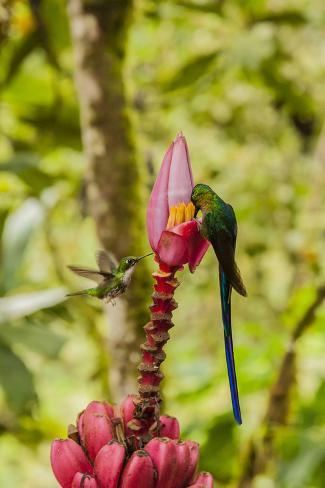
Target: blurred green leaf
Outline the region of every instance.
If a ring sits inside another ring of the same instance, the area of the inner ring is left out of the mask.
[[[306,286],[300,288],[295,292],[291,298],[286,311],[283,316],[283,321],[287,324],[292,327],[297,324],[297,322],[301,320],[305,312],[316,297],[316,287],[312,286]]]
[[[25,414],[30,413],[32,408],[38,401],[32,373],[27,368],[23,361],[4,343],[0,342],[0,383],[5,393],[8,404],[17,414]]]
[[[54,288],[48,290],[16,295],[3,298],[0,298],[0,323],[5,322],[30,315],[42,309],[48,308],[58,304],[66,300],[66,290],[63,288]]]
[[[56,180],[56,178],[47,174],[39,168],[39,159],[36,155],[29,153],[17,153],[10,160],[0,165],[0,171],[10,172],[17,175],[24,183],[30,187],[32,194],[37,195],[47,187],[51,186]]]
[[[299,420],[301,423],[301,429],[305,430],[316,425],[321,425],[325,424],[325,380],[323,380],[320,385],[312,401],[307,404],[302,406],[299,411]]]
[[[5,225],[6,219],[9,213],[9,209],[0,209],[0,242],[1,242],[3,231]]]
[[[222,8],[223,2],[222,0],[208,1],[197,3],[199,2],[193,2],[180,0],[176,0],[177,5],[184,7],[191,10],[200,12],[205,13],[209,13],[216,14],[220,13]]]
[[[216,61],[219,51],[214,51],[211,53],[200,55],[195,57],[190,60],[180,68],[175,76],[163,84],[166,91],[172,91],[185,88],[194,83],[204,76],[206,76],[210,68]]]
[[[324,468],[325,458],[325,437],[319,438],[311,438],[303,434],[300,439],[300,449],[293,459],[291,463],[287,463],[282,474],[282,486],[286,488],[304,488],[309,485],[314,472],[320,467]]]
[[[2,270],[3,284],[3,288],[7,290],[13,286],[17,278],[18,271],[24,258],[24,253],[28,243],[34,231],[42,222],[44,215],[44,211],[39,201],[33,198],[27,198],[24,202],[17,210],[10,214],[6,221],[3,233],[3,266]]]
[[[259,15],[254,16],[253,22],[268,22],[278,24],[289,24],[294,26],[298,26],[306,23],[306,15],[302,11],[291,9],[286,9],[286,10],[270,12],[264,12]]]
[[[47,27],[48,36],[51,41],[53,48],[57,52],[66,50],[68,45],[70,44],[69,25],[68,20],[66,15],[66,2],[61,0],[48,0],[41,2],[41,7],[42,15]]]
[[[34,30],[25,35],[17,44],[13,52],[8,66],[6,75],[4,80],[2,84],[7,85],[17,73],[21,65],[30,53],[39,45],[38,33]]]
[[[15,326],[5,323],[0,328],[0,339],[9,346],[13,346],[14,344],[18,343],[42,355],[52,359],[56,358],[65,341],[65,338],[52,332],[50,329],[40,325],[24,323],[26,324],[23,326]]]
[[[226,414],[214,418],[209,428],[207,441],[201,446],[201,469],[208,471],[214,474],[216,480],[226,482],[232,478],[235,458],[237,449],[235,443],[234,430],[236,427],[232,415]]]

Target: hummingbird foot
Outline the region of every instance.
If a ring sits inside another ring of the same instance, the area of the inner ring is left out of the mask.
[[[103,298],[103,302],[106,304],[109,304],[113,302],[112,298],[109,296],[107,296]]]

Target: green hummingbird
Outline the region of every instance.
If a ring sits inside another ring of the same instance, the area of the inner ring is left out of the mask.
[[[211,243],[219,262],[219,278],[222,316],[224,332],[225,350],[229,382],[234,416],[238,424],[242,423],[234,358],[232,332],[231,315],[231,292],[233,287],[241,296],[248,296],[238,268],[235,261],[235,253],[237,233],[237,223],[235,214],[231,205],[223,201],[208,185],[202,184],[198,184],[193,188],[191,199],[195,207],[195,217],[200,209],[202,213],[202,222],[199,222],[200,230],[201,235]]]
[[[118,297],[125,292],[130,282],[132,274],[137,263],[144,258],[154,253],[150,253],[139,257],[131,256],[124,257],[118,262],[112,254],[106,251],[101,250],[96,253],[96,259],[99,269],[97,270],[90,269],[77,266],[68,266],[69,269],[80,276],[90,279],[96,282],[98,286],[68,294],[67,296],[87,295],[99,298],[108,303]]]

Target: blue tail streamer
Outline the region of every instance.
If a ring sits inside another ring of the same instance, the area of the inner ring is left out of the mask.
[[[224,335],[225,351],[227,366],[229,383],[234,417],[236,421],[239,425],[242,424],[241,412],[240,407],[238,390],[235,366],[232,335],[231,316],[231,308],[230,297],[231,289],[230,284],[224,273],[220,270],[219,278],[220,280],[220,287],[222,311],[222,317],[224,328]]]
[[[225,343],[225,349],[227,365],[229,382],[233,409],[233,413],[236,421],[239,425],[242,424],[241,412],[240,408],[238,391],[236,375],[234,358],[232,336],[224,336]]]

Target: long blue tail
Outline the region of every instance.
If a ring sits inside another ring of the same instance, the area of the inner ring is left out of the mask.
[[[224,273],[220,269],[219,274],[222,313],[222,317],[224,328],[224,336],[225,350],[228,374],[233,411],[236,422],[240,425],[242,422],[238,391],[234,357],[232,336],[231,315],[231,304],[230,297],[231,289],[230,284]]]

